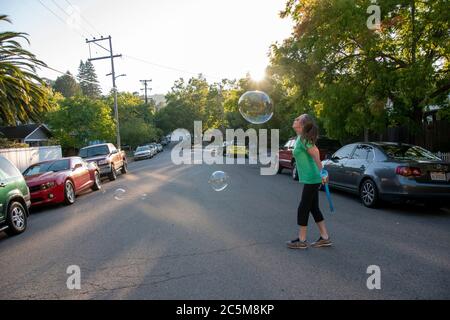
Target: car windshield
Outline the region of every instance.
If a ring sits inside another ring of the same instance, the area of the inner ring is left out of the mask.
[[[422,148],[417,146],[399,145],[381,145],[382,150],[391,158],[403,160],[441,160],[440,158],[434,155],[430,152]]]
[[[70,164],[69,160],[57,160],[59,161],[54,161],[46,162],[34,165],[29,167],[23,174],[25,176],[30,176],[47,172],[57,172],[62,171],[69,170],[70,166]]]
[[[150,148],[148,146],[144,146],[142,147],[137,147],[136,152],[144,151],[148,151]]]
[[[88,158],[102,155],[106,155],[109,154],[109,149],[107,145],[103,145],[99,146],[91,147],[81,149],[79,153],[79,156],[83,158]]]

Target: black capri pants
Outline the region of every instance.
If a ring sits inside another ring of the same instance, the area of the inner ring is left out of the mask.
[[[322,184],[304,184],[302,195],[300,203],[298,207],[298,211],[297,222],[299,226],[308,226],[309,213],[311,212],[316,223],[318,223],[324,220],[323,216],[319,208],[319,188]]]

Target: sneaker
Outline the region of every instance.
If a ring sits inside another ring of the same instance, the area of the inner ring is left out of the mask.
[[[328,247],[332,245],[332,241],[329,239],[326,240],[321,237],[317,240],[317,241],[311,244],[311,245],[313,248]]]
[[[305,242],[301,241],[297,238],[297,239],[287,242],[287,247],[291,249],[307,249],[308,247],[308,245],[306,241]]]

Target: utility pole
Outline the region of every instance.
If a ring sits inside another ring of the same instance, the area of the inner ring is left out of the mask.
[[[140,80],[140,82],[144,84],[144,88],[143,91],[144,89],[145,100],[145,104],[148,104],[148,99],[147,90],[148,92],[147,84],[148,82],[152,82],[151,78],[150,80]],[[148,89],[151,91],[151,88]]]
[[[118,110],[117,93],[116,80],[114,64],[114,58],[122,57],[122,54],[116,55],[113,54],[111,35],[105,38],[103,36],[99,39],[94,38],[91,40],[86,39],[86,43],[91,44],[89,43],[94,43],[108,51],[109,51],[109,56],[98,57],[94,58],[89,58],[88,61],[93,61],[97,60],[110,59],[111,61],[111,73],[113,86],[114,98],[114,113],[116,125],[116,140],[117,148],[121,148],[120,134],[119,123]],[[96,43],[100,41],[109,41],[109,50]]]

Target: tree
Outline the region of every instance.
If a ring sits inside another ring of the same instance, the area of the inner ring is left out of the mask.
[[[421,125],[424,108],[431,104],[448,104],[447,96],[450,88],[449,61],[449,14],[445,0],[432,1],[388,0],[381,2],[382,21],[379,30],[369,30],[366,25],[368,3],[364,0],[311,0],[307,1],[289,0],[282,15],[291,17],[295,23],[293,35],[281,44],[273,46],[271,61],[273,73],[291,88],[298,92],[298,103],[304,104],[306,109],[311,108],[332,137],[343,138],[347,136],[360,134],[366,128],[380,132],[387,125],[405,124],[410,126],[412,132],[417,131]]]
[[[23,48],[19,42],[20,39],[24,40],[29,43],[26,33],[22,33],[6,31],[0,33],[0,122],[5,125],[15,125],[17,121],[26,122],[32,120],[37,122],[40,121],[40,114],[45,111],[50,107],[48,102],[46,84],[36,73],[38,67],[46,66],[45,63],[37,59],[35,55]],[[6,15],[0,15],[0,23],[11,22]]]
[[[157,140],[160,136],[160,130],[156,128],[153,124],[146,123],[144,119],[140,118],[130,117],[125,121],[120,124],[121,125],[120,129],[121,139],[124,145],[131,146],[133,149],[140,145],[144,145]]]
[[[86,96],[93,98],[98,98],[101,94],[101,89],[97,77],[94,66],[89,60],[85,62],[80,61],[78,72],[78,78],[82,92]]]
[[[64,148],[80,148],[86,145],[91,141],[99,140],[104,141],[112,141],[115,133],[115,124],[111,116],[110,109],[106,103],[100,100],[96,100],[81,96],[75,96],[77,97],[67,98],[60,102],[60,107],[55,110],[48,113],[46,117],[48,125],[56,137]]]
[[[70,98],[77,95],[81,94],[81,90],[80,86],[76,81],[72,74],[71,74],[68,70],[65,75],[60,76],[57,78],[53,87],[54,90],[60,93],[66,98]]]
[[[162,131],[155,127],[155,115],[156,107],[154,101],[150,99],[149,103],[145,104],[140,97],[128,92],[119,92],[117,98],[119,109],[119,116],[121,140],[123,144],[134,148],[140,145],[149,143],[158,140]],[[104,100],[112,112],[114,105],[113,93],[104,98]]]

